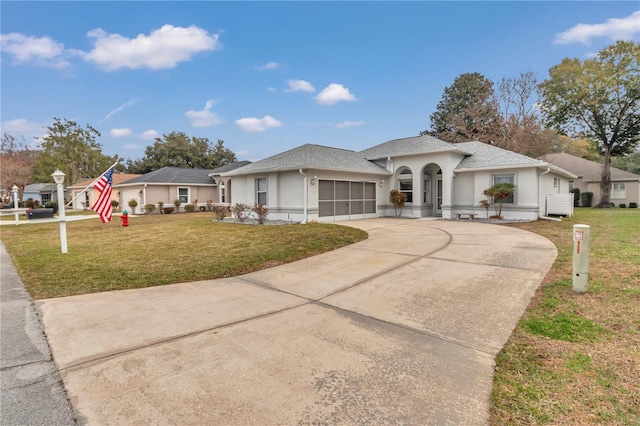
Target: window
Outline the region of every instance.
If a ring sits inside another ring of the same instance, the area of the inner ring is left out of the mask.
[[[569,191],[573,190],[574,188],[574,182],[573,180],[569,180]]]
[[[267,178],[258,178],[255,180],[256,190],[256,200],[257,204],[267,205]]]
[[[615,199],[622,199],[626,198],[626,187],[625,183],[612,183],[611,187],[611,191],[610,198]]]
[[[501,183],[509,183],[515,185],[515,174],[503,174],[499,175],[492,175],[493,181],[493,185]],[[514,198],[515,192],[504,199],[503,204],[514,204]]]
[[[189,203],[189,188],[178,188],[178,197],[179,201],[183,204],[185,204]]]
[[[41,203],[43,204],[51,201],[51,194],[49,193],[44,193],[42,194],[41,195]]]
[[[398,190],[406,195],[406,203],[412,203],[413,199],[413,181],[412,172],[409,168],[405,168],[400,171],[398,179]]]

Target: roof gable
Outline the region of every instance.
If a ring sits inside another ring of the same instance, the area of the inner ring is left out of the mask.
[[[456,144],[464,150],[471,153],[459,163],[455,170],[485,168],[512,166],[516,167],[540,165],[544,165],[542,161],[520,154],[477,141],[470,141]]]
[[[422,135],[418,136],[391,140],[359,152],[365,158],[370,160],[391,157],[420,154],[448,151],[457,151],[467,155],[467,152],[462,152],[460,144],[455,144],[449,143],[428,135]]]
[[[306,144],[250,164],[235,170],[221,174],[224,176],[228,176],[259,173],[272,171],[306,169],[316,169],[339,170],[371,173],[388,175],[391,174],[387,170],[364,159],[362,155],[353,151],[312,144]]]
[[[581,179],[587,181],[599,182],[601,179],[602,169],[603,165],[599,163],[569,154],[565,153],[552,153],[541,156],[541,159],[569,171],[577,176]],[[640,175],[636,174],[613,167],[611,167],[611,180],[635,179],[640,180]]]

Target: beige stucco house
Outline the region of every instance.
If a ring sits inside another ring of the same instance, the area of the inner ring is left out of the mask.
[[[551,163],[576,175],[577,177],[570,181],[571,188],[578,188],[581,192],[592,192],[594,205],[598,204],[601,199],[601,193],[600,186],[602,170],[603,165],[599,163],[565,153],[552,153],[541,157],[542,160]],[[629,172],[614,167],[610,167],[611,179],[610,201],[617,206],[624,203],[628,207],[630,203],[640,203],[640,175]]]

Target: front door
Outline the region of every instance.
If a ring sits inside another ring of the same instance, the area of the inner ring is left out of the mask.
[[[442,205],[443,195],[442,184],[442,180],[441,176],[438,176],[437,181],[436,202],[435,213],[438,217],[442,215]]]

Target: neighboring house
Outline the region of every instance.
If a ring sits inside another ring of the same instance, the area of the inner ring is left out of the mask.
[[[594,205],[598,204],[601,199],[600,183],[603,165],[599,163],[565,153],[554,153],[545,155],[541,159],[557,166],[574,174],[578,177],[570,182],[572,188],[577,188],[582,192],[591,192],[594,194],[593,201]],[[617,206],[623,203],[629,206],[630,202],[640,203],[640,175],[629,172],[614,167],[610,167],[611,179],[610,201]]]
[[[147,173],[113,186],[113,191],[123,209],[129,209],[128,204],[131,199],[136,200],[138,205],[135,210],[129,213],[143,212],[144,205],[163,203],[165,207],[173,207],[175,199],[180,200],[182,206],[189,204],[195,204],[205,207],[210,200],[215,204],[222,203],[221,196],[225,199],[224,203],[229,203],[231,199],[230,186],[223,181],[219,183],[224,187],[224,192],[215,178],[221,170],[229,171],[247,164],[247,162],[240,162],[214,169],[194,169],[171,167],[166,167]]]
[[[70,194],[73,201],[71,208],[76,209],[90,209],[91,207],[97,199],[99,195],[98,191],[92,187],[86,188],[90,185],[93,184],[96,179],[94,178],[81,181],[73,185],[68,187],[68,191]],[[142,175],[139,174],[132,174],[112,173],[112,182],[113,186]],[[112,200],[120,202],[115,191],[112,194]]]
[[[57,185],[54,183],[33,183],[35,184],[26,185],[23,192],[22,200],[25,201],[30,198],[36,201],[36,200],[42,205],[47,202],[52,201],[57,202]]]
[[[484,199],[483,191],[496,183],[505,182],[514,183],[516,192],[504,202],[503,216],[508,219],[535,219],[544,215],[546,194],[568,193],[570,180],[574,175],[546,162],[478,142],[452,144],[426,135],[393,140],[359,152],[316,145],[307,144],[222,174],[232,179],[235,202],[265,204],[269,209],[271,219],[302,221],[312,220],[329,221],[369,218],[394,215],[394,209],[388,200],[390,190],[397,189],[407,195],[407,203],[403,213],[404,218],[437,217],[452,218],[459,213],[472,213],[484,218],[486,212],[479,203]]]

